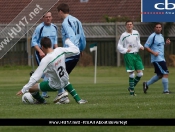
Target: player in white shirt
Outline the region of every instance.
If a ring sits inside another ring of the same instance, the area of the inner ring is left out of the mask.
[[[139,31],[133,30],[133,22],[129,20],[125,22],[126,30],[120,37],[117,48],[118,49],[120,53],[124,54],[124,59],[126,70],[129,74],[129,86],[128,90],[130,91],[130,95],[134,96],[135,94],[136,96],[134,88],[140,80],[140,79],[143,75],[143,74],[142,70],[144,69],[142,61],[139,54],[138,55],[139,49],[144,50],[144,48],[140,43],[140,36],[138,32]],[[136,77],[135,75],[135,70],[137,73]]]
[[[32,96],[36,99],[38,103],[42,103],[41,104],[46,102],[44,98],[39,94],[39,90],[43,92],[48,91],[57,91],[61,88],[65,88],[73,97],[76,101],[76,102],[80,104],[88,102],[86,101],[81,99],[72,86],[69,82],[69,76],[66,70],[65,65],[65,58],[74,55],[79,54],[80,51],[79,50],[69,39],[66,39],[65,42],[69,47],[65,48],[61,47],[59,47],[53,50],[51,46],[51,41],[49,38],[45,37],[41,39],[41,48],[42,50],[46,55],[41,61],[38,67],[31,77],[30,78],[29,82],[17,93],[17,95],[21,95],[28,91],[32,94]],[[49,79],[48,81],[44,81],[40,83],[37,83],[40,79],[43,74],[44,73]],[[59,104],[59,98],[57,101],[58,101]]]
[[[52,48],[54,49],[58,47],[58,42],[57,44],[58,38],[58,29],[56,25],[52,23],[52,18],[53,20],[52,13],[49,11],[44,14],[42,20],[43,18],[43,22],[38,25],[35,30],[32,36],[31,45],[31,47],[35,49],[35,56],[37,64],[38,66],[41,61],[41,60],[45,55],[41,49],[41,45],[40,44],[41,38],[45,37],[49,37],[51,40],[52,44]],[[48,92],[42,92],[42,96],[46,98],[48,98],[49,97],[47,93]],[[43,75],[43,77],[42,75],[43,81],[47,81],[49,79],[47,78]],[[33,71],[29,74],[31,74],[35,71]]]

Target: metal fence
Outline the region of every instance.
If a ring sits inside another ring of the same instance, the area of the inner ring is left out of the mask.
[[[116,48],[118,41],[120,35],[125,31],[125,27],[124,22],[119,22],[121,23],[83,23],[83,26],[87,41],[87,45],[85,51],[83,52],[87,54],[80,59],[82,59],[81,63],[85,63],[90,62],[85,65],[91,65],[94,61],[94,53],[89,51],[89,45],[93,43],[97,43],[98,50],[97,55],[98,53],[97,64],[99,66],[124,66],[123,55],[117,52]],[[37,25],[27,25],[26,30],[27,33],[23,36],[17,44],[1,59],[0,60],[0,66],[9,65],[30,65],[31,67],[32,62],[31,60],[33,51],[30,47],[30,43],[31,37]],[[153,32],[153,27],[154,26],[149,23],[144,23],[136,22],[138,23],[134,23],[134,29],[138,30],[140,34],[141,39],[141,43],[144,45],[148,36]],[[175,24],[173,24],[169,32],[168,37],[172,40],[171,45],[165,48],[165,56],[169,65],[173,65],[173,60],[169,58],[169,56],[175,54]],[[145,66],[149,66],[151,65],[150,60],[150,54],[145,51],[140,51],[140,54],[142,58],[143,62]],[[58,27],[58,42],[59,46],[62,46],[61,33],[61,25],[56,23]],[[0,30],[1,30],[8,25],[4,24],[0,24]],[[15,41],[14,42],[22,36],[14,36],[17,37],[11,42]],[[3,36],[0,36],[0,40],[3,40],[5,36],[1,35]],[[163,35],[164,33],[164,28],[163,30]],[[92,63],[89,60],[91,59]],[[10,28],[12,27],[7,27]]]

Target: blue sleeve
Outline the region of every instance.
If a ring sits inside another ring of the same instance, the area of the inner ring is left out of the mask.
[[[86,38],[84,32],[82,25],[80,29],[81,29],[80,45],[79,47],[80,51],[83,51],[86,47]]]
[[[153,34],[149,36],[144,46],[144,47],[149,48],[150,48],[153,43],[153,39],[154,35]]]
[[[31,47],[38,45],[40,48],[39,39],[40,41],[39,36],[40,28],[37,27],[34,32],[32,36],[31,45]]]
[[[69,24],[66,22],[62,24],[62,26],[66,35],[66,38],[69,38],[71,41],[72,42],[78,47],[79,47],[80,51],[83,51],[85,49],[86,45],[86,40],[82,25],[80,21],[76,20],[73,21],[75,22],[69,21],[70,24]]]
[[[64,30],[66,34],[66,38],[69,38],[71,41],[72,42],[75,44],[75,34],[72,28],[69,24],[64,23],[63,22],[62,27]]]

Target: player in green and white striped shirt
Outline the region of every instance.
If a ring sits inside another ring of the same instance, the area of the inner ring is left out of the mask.
[[[57,91],[61,88],[65,88],[73,97],[77,103],[82,104],[88,102],[86,101],[81,99],[72,86],[69,82],[69,76],[66,70],[65,65],[65,58],[70,56],[79,54],[80,51],[79,50],[77,46],[76,46],[68,39],[65,40],[65,44],[66,44],[70,47],[65,48],[61,47],[59,47],[53,50],[51,46],[51,41],[49,38],[45,37],[41,39],[41,48],[45,54],[47,54],[41,61],[38,68],[36,70],[30,78],[29,82],[17,93],[17,95],[21,95],[28,91],[29,91],[36,100],[40,103],[45,103],[45,99],[41,96],[40,97],[39,90],[43,91],[41,92],[50,91]],[[40,83],[36,83],[38,82],[43,74],[45,74],[48,79],[49,77],[49,80],[48,81],[44,81]],[[59,98],[55,103],[59,102]]]
[[[135,95],[135,91],[134,88],[139,81],[143,74],[142,70],[144,70],[144,67],[141,59],[139,53],[138,55],[139,49],[144,50],[144,48],[140,43],[140,36],[138,32],[139,31],[133,30],[133,22],[129,20],[125,23],[126,29],[126,30],[120,37],[117,48],[118,49],[120,53],[124,54],[124,59],[126,70],[129,74],[129,86],[128,90],[130,91],[130,95]],[[135,70],[137,73],[136,77],[135,75]]]

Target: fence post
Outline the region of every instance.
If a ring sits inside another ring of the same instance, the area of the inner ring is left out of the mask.
[[[30,42],[30,38],[28,34],[28,23],[27,26],[27,30],[26,28],[27,32],[27,37],[26,35],[27,39],[26,38],[27,42],[27,46],[28,60],[28,66],[31,66],[31,56],[32,58],[31,53],[31,49]]]
[[[115,38],[116,46],[117,58],[116,56],[117,60],[117,66],[118,68],[121,64],[120,61],[121,63],[120,57],[121,59],[120,54],[121,53],[117,50],[118,40],[118,36],[117,25],[117,21],[115,24],[115,30],[116,28],[115,33]]]

